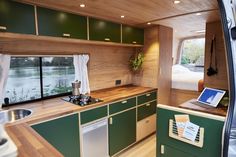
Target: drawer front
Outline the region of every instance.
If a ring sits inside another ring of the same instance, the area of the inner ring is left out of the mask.
[[[97,108],[82,112],[81,113],[80,118],[81,116],[81,124],[83,124],[99,119],[107,116],[107,106],[103,106],[98,108]]]
[[[146,93],[140,96],[138,96],[138,105],[143,104],[150,101],[158,99],[157,98],[157,92],[155,91],[156,92]]]
[[[114,114],[114,113],[122,111],[136,106],[136,97],[132,98],[120,101],[109,105],[109,114]]]
[[[147,117],[156,113],[156,107],[157,103],[158,102],[154,101],[150,103],[148,103],[146,104],[138,107],[138,121],[139,121]]]
[[[150,116],[142,120],[137,123],[137,141],[141,140],[146,137],[152,133],[156,130],[156,115],[151,115],[153,116]]]

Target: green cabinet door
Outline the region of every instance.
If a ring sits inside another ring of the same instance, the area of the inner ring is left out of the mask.
[[[156,113],[156,108],[157,102],[155,101],[148,103],[144,105],[138,107],[138,121],[142,120],[143,119]]]
[[[164,149],[162,150],[164,150],[163,154],[160,155],[160,157],[195,157],[189,154],[190,153],[186,153],[184,152],[179,150],[172,147],[166,146],[168,145],[163,145]]]
[[[35,24],[34,7],[31,5],[24,4],[12,1],[13,0],[0,0],[0,31],[17,33],[28,34],[35,34]]]
[[[79,121],[78,114],[75,114],[71,115],[52,120],[37,124],[32,126],[33,129],[37,132],[51,144],[66,157],[80,157],[80,147],[79,136],[80,138],[79,131]]]
[[[143,46],[144,42],[144,29],[138,28],[133,27],[125,25],[122,25],[122,43],[135,44],[142,44]]]
[[[91,18],[89,18],[89,40],[101,41],[105,41],[116,42],[120,43],[121,39],[121,33],[120,31],[121,25],[116,23],[111,22],[97,19]]]
[[[136,141],[136,109],[132,109],[132,110],[127,111],[113,116],[109,118],[109,155],[111,156],[117,153],[123,149],[130,145]]]
[[[37,6],[38,25],[39,35],[51,36],[60,37],[66,37],[82,39],[87,39],[87,18],[82,16],[77,15],[63,12],[44,8],[38,7]]]

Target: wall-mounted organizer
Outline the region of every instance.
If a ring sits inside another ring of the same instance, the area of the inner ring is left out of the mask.
[[[200,127],[195,140],[196,141],[192,141],[187,139],[183,137],[178,136],[177,126],[175,121],[173,119],[169,119],[169,137],[173,138],[180,141],[193,145],[197,147],[203,148],[201,147],[203,147],[204,139],[204,128]]]

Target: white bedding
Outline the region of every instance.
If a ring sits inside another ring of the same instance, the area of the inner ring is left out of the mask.
[[[198,91],[198,83],[200,79],[203,79],[203,73],[201,72],[193,72],[186,68],[180,65],[174,65],[172,68],[172,88],[179,89],[187,90]]]

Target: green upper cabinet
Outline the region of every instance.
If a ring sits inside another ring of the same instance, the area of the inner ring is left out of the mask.
[[[74,114],[72,115],[71,115],[55,119],[37,124],[32,126],[32,128],[51,144],[66,157],[80,157],[80,143],[79,138],[80,137],[79,130],[79,121],[78,114]]]
[[[36,34],[35,31],[35,24],[34,7],[30,5],[20,3],[9,0],[0,0],[0,31],[17,33],[28,34]]]
[[[125,25],[122,25],[122,43],[133,44],[139,44],[143,45],[144,43],[144,29],[138,28],[133,27]]]
[[[116,23],[111,22],[97,19],[91,18],[89,18],[89,40],[101,41],[105,41],[116,42],[120,43],[121,39],[121,25]]]
[[[111,156],[117,153],[123,149],[124,149],[136,141],[136,109],[132,109],[116,115],[115,115],[109,118],[109,155]]]
[[[81,39],[87,39],[87,18],[85,17],[69,13],[65,13],[65,12],[48,9],[39,7],[37,7],[38,27],[39,35],[51,36],[58,37],[67,37]]]

